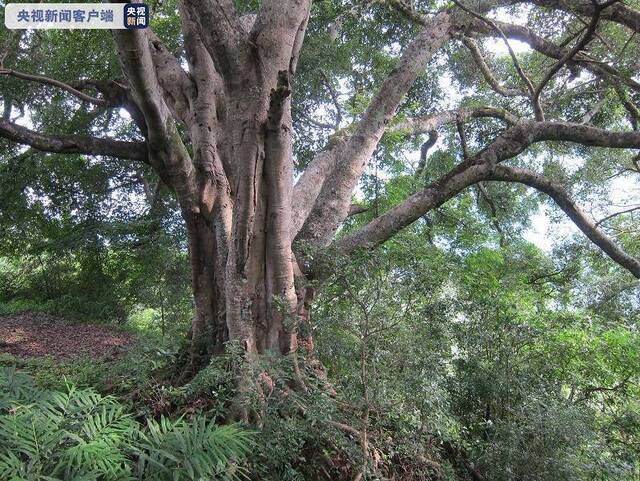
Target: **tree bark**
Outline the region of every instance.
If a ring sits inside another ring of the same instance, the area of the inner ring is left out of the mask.
[[[241,22],[231,2],[221,0],[202,5],[198,2],[183,1],[181,7],[184,34],[188,41],[187,56],[197,95],[188,102],[183,102],[178,116],[189,128],[199,193],[197,204],[183,211],[188,228],[195,310],[192,327],[189,370],[194,371],[231,341],[240,343],[250,359],[268,351],[289,354],[297,350],[297,331],[308,297],[303,281],[296,290],[294,272],[301,276],[291,248],[291,207],[293,187],[292,128],[289,82],[294,73],[309,12],[310,1],[264,1],[256,17]],[[225,17],[219,23],[206,21],[221,15]]]

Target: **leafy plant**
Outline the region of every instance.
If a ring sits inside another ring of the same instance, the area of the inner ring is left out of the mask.
[[[237,426],[218,426],[202,417],[197,417],[189,421],[182,418],[175,421],[165,418],[158,421],[150,420],[144,425],[137,422],[114,397],[100,395],[92,389],[79,389],[69,385],[65,391],[48,391],[37,388],[31,377],[11,367],[3,367],[0,372],[0,479],[37,481],[74,480],[103,480],[107,481],[144,480],[238,480],[243,472],[241,464],[251,444],[250,434]]]
[[[236,480],[241,478],[244,471],[236,462],[247,454],[251,443],[250,434],[233,425],[219,426],[201,416],[188,423],[183,418],[173,421],[163,417],[158,422],[150,418],[147,422],[147,430],[140,432],[140,441],[137,448],[139,454],[138,471],[138,479],[150,480],[163,479],[171,479],[175,481],[209,479],[214,480],[223,479]]]

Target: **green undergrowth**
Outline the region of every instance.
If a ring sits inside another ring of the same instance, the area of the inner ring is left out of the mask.
[[[247,470],[243,465],[252,445],[252,433],[236,425],[220,426],[203,416],[169,418],[164,416],[137,421],[135,413],[113,396],[101,394],[91,388],[79,388],[70,383],[60,390],[41,389],[30,375],[19,369],[7,366],[0,368],[0,479],[13,481],[136,480],[242,480]]]
[[[113,396],[120,403],[129,407],[138,419],[143,419],[149,416],[156,417],[161,414],[168,414],[169,410],[161,407],[167,404],[165,400],[175,390],[162,379],[162,371],[170,363],[173,356],[169,353],[155,350],[149,350],[139,347],[116,360],[101,360],[84,357],[70,360],[59,360],[49,357],[23,359],[7,354],[0,354],[0,366],[7,368],[14,366],[31,376],[39,389],[52,390],[63,390],[69,385],[92,389],[102,394]]]
[[[54,313],[56,310],[54,301],[37,301],[25,299],[13,299],[5,302],[0,302],[0,315],[6,316],[7,315],[14,315],[26,312],[37,312]]]

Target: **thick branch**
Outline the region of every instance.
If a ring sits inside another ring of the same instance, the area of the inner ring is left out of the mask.
[[[245,61],[249,60],[249,43],[247,33],[243,28],[232,0],[182,0],[182,4],[197,23],[201,38],[206,48],[209,52],[218,70],[229,77],[228,81],[233,81],[235,75],[241,73]]]
[[[189,75],[182,67],[178,59],[173,55],[153,32],[149,31],[147,33],[149,42],[149,46],[159,83],[164,93],[164,98],[167,105],[170,109],[175,119],[189,125],[191,118],[191,99],[195,93],[194,85]]]
[[[343,238],[336,244],[340,252],[347,254],[359,248],[371,248],[385,241],[430,211],[437,208],[470,186],[486,178],[490,167],[486,164],[473,165],[464,164],[431,184],[421,191],[412,195],[400,204],[387,211],[363,227],[358,231]]]
[[[543,141],[566,141],[589,146],[593,146],[615,148],[640,148],[640,132],[636,131],[631,131],[627,132],[621,131],[616,132],[582,124],[569,122],[549,121],[545,122],[524,122],[531,131],[534,142]]]
[[[521,123],[505,131],[492,143],[473,157],[462,163],[434,182],[430,184],[423,190],[412,195],[400,204],[392,208],[367,224],[358,231],[345,237],[337,242],[338,249],[344,253],[349,253],[359,248],[369,248],[384,242],[401,230],[415,221],[428,212],[438,207],[471,185],[487,178],[492,165],[515,156],[521,152],[531,143],[532,139],[526,127]]]
[[[501,165],[493,167],[489,180],[516,182],[521,183],[545,193],[551,197],[556,203],[588,238],[608,255],[614,261],[632,273],[636,278],[640,278],[640,261],[628,254],[600,229],[594,221],[590,219],[587,215],[571,198],[569,194],[563,186],[535,172],[520,168]]]
[[[179,203],[185,213],[199,211],[198,192],[195,171],[188,153],[181,139],[172,116],[163,98],[163,92],[157,77],[149,46],[149,38],[147,32],[143,30],[130,31],[114,30],[113,34],[118,48],[118,56],[130,85],[136,102],[144,116],[148,130],[147,137],[150,163],[154,166],[165,183],[176,190]]]
[[[275,81],[278,72],[287,69],[292,77],[295,72],[306,29],[311,4],[311,0],[263,0],[251,33],[251,37],[259,49],[260,55],[267,78]]]
[[[338,158],[345,146],[345,140],[339,139],[331,143],[325,150],[316,154],[294,186],[291,205],[292,212],[291,225],[291,238],[294,239],[299,232],[314,206],[326,179],[334,169]]]
[[[181,3],[180,10],[186,55],[191,76],[189,84],[193,83],[188,99],[190,106],[190,117],[187,123],[193,151],[193,160],[199,174],[199,197],[201,207],[206,214],[210,214],[219,208],[220,230],[225,233],[218,243],[218,248],[222,250],[227,245],[231,226],[231,192],[229,179],[233,179],[231,166],[223,166],[223,160],[229,156],[220,156],[219,145],[224,143],[219,137],[220,129],[219,119],[224,119],[223,92],[222,80],[216,70],[212,59],[201,40],[196,22],[192,19],[188,10]]]
[[[298,237],[316,244],[324,244],[329,241],[343,220],[347,217],[353,191],[356,185],[388,124],[393,117],[398,106],[419,75],[433,56],[449,38],[451,33],[451,16],[444,12],[437,15],[429,25],[423,29],[405,50],[397,66],[385,81],[365,112],[354,133],[349,139],[334,170],[324,184],[313,209]]]
[[[328,176],[335,170],[338,159],[344,159],[348,139],[343,139],[337,134],[328,147],[316,155],[304,172],[294,188],[292,199],[292,237],[295,238],[314,206]],[[489,117],[501,119],[511,124],[516,123],[518,118],[506,110],[489,107],[465,108],[437,113],[421,117],[411,118],[386,126],[389,132],[406,132],[412,134],[430,133],[446,123],[455,122],[458,117],[463,119]],[[379,98],[384,99],[382,89]],[[332,185],[328,183],[327,188]]]
[[[0,136],[21,144],[28,145],[38,150],[53,153],[73,154],[100,155],[147,162],[147,150],[145,144],[141,142],[132,142],[78,135],[51,135],[39,133],[0,118]]]
[[[337,242],[338,249],[347,254],[356,249],[372,247],[383,242],[431,210],[438,207],[470,185],[485,180],[507,180],[524,183],[549,194],[588,237],[614,260],[640,278],[640,263],[625,253],[574,205],[558,185],[524,169],[511,170],[498,164],[517,155],[533,143],[543,141],[568,141],[585,145],[616,148],[640,148],[640,132],[610,132],[602,129],[574,123],[521,121],[501,134],[493,143],[433,183],[375,219],[354,233]]]

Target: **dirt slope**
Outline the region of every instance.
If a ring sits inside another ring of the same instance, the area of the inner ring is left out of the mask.
[[[0,351],[23,357],[37,357],[49,355],[61,359],[85,356],[100,358],[116,355],[123,352],[134,343],[134,338],[130,334],[119,331],[110,326],[72,323],[44,313],[23,313],[15,315],[0,316]]]

